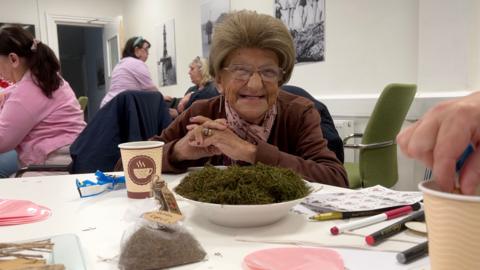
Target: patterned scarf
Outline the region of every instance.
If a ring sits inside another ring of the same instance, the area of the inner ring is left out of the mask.
[[[277,114],[277,109],[275,104],[266,112],[263,120],[261,125],[251,124],[240,118],[238,114],[228,103],[225,98],[225,106],[227,121],[229,128],[233,130],[239,137],[251,143],[256,144],[262,141],[267,141]]]

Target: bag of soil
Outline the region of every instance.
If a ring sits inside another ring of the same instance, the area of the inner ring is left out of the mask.
[[[126,232],[122,240],[121,251],[119,262],[119,268],[122,270],[145,270],[162,269],[175,266],[197,262],[203,260],[206,254],[198,241],[185,229],[179,223],[166,225],[161,223],[148,221],[143,221],[133,229],[131,233]]]

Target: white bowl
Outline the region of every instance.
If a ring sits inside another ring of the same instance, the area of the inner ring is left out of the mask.
[[[305,198],[300,198],[295,200],[278,203],[254,205],[231,205],[208,203],[196,201],[183,197],[177,193],[175,194],[184,200],[195,206],[200,214],[205,217],[213,223],[224,226],[233,227],[249,227],[262,226],[274,223],[286,216],[291,208],[301,202]]]

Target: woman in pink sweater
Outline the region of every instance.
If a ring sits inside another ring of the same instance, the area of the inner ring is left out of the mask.
[[[122,92],[129,90],[153,90],[158,91],[152,80],[147,66],[145,63],[149,57],[150,42],[140,36],[133,37],[128,40],[125,45],[122,54],[122,58],[118,64],[113,68],[109,92],[107,92],[102,101],[100,107],[102,107],[117,95]]]
[[[34,164],[63,163],[70,163],[69,146],[86,125],[83,119],[83,113],[72,89],[66,81],[59,75],[60,67],[59,62],[51,49],[46,45],[37,40],[27,31],[17,26],[0,27],[0,77],[12,82],[12,86],[5,89],[0,97],[0,154],[13,149],[17,150],[19,161],[22,166]]]

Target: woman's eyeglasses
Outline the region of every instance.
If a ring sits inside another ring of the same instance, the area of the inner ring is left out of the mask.
[[[245,65],[233,64],[222,69],[229,71],[232,74],[234,79],[241,81],[249,81],[254,72],[258,72],[260,76],[264,82],[278,82],[282,77],[285,72],[281,68],[274,66],[272,66],[257,68],[251,65]]]

